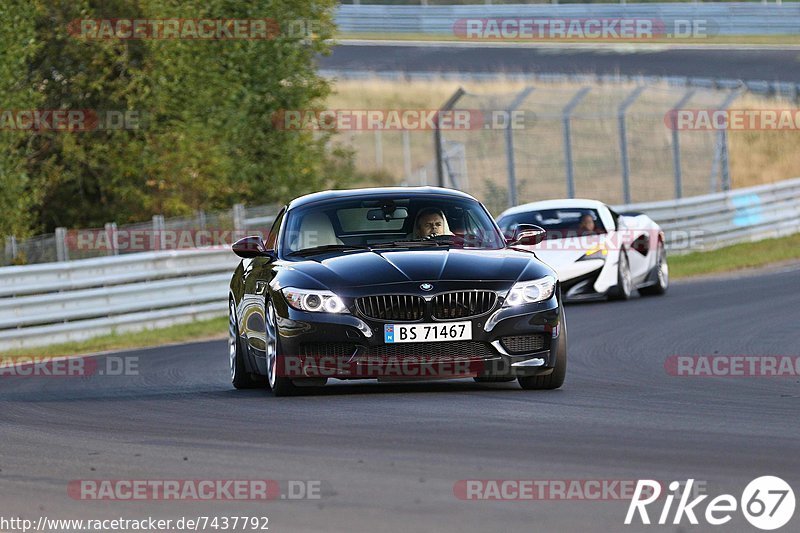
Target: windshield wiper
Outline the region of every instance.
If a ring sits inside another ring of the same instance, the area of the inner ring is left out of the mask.
[[[396,241],[374,244],[370,247],[373,249],[388,248],[400,248],[423,247],[429,247],[450,246],[453,242],[449,240],[445,241],[429,240],[400,240]]]
[[[306,248],[288,253],[287,256],[301,256],[310,255],[332,251],[365,250],[370,250],[371,248],[367,246],[336,244]]]

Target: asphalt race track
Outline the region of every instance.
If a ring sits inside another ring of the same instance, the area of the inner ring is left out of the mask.
[[[565,388],[552,392],[523,392],[515,383],[479,385],[469,380],[421,384],[335,383],[316,395],[274,399],[261,390],[235,391],[228,384],[225,341],[215,341],[126,352],[125,357],[138,356],[138,375],[71,378],[7,376],[0,378],[0,484],[6,516],[65,518],[160,517],[249,514],[269,516],[269,531],[452,531],[456,532],[533,531],[710,531],[711,526],[622,526],[628,500],[504,501],[465,501],[454,497],[454,483],[466,479],[611,480],[703,480],[710,495],[730,493],[738,498],[750,479],[769,474],[780,476],[796,489],[800,486],[800,381],[797,377],[749,378],[673,377],[663,367],[669,355],[800,355],[800,265],[772,273],[673,284],[667,296],[569,306],[570,362]],[[68,496],[67,482],[77,479],[201,479],[321,480],[321,498],[311,500],[254,502],[84,501]],[[739,511],[721,531],[754,531]],[[799,512],[784,530],[798,531]],[[655,521],[661,505],[650,514]]]
[[[796,47],[776,48],[770,47],[716,48],[621,46],[494,46],[433,45],[429,43],[411,44],[381,44],[377,42],[366,45],[342,45],[335,47],[330,56],[320,58],[320,68],[343,71],[350,70],[479,73],[544,73],[676,76],[793,82],[800,82],[800,50]]]

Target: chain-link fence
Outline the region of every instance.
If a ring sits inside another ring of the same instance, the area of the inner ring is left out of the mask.
[[[728,108],[741,92],[737,89],[713,91],[690,88],[679,89],[641,85],[632,87],[594,86],[565,88],[530,87],[511,95],[480,95],[462,91],[452,102],[452,109],[479,110],[485,117],[502,113],[515,117],[504,128],[442,131],[442,143],[457,143],[463,147],[471,187],[461,182],[461,176],[451,171],[446,149],[440,159],[439,183],[460,188],[483,199],[494,212],[527,201],[563,197],[588,197],[612,203],[646,202],[709,193],[730,188],[726,129],[697,128],[686,132],[675,122],[676,110],[711,112]]]
[[[731,187],[726,129],[682,126],[674,122],[677,110],[710,113],[732,107],[746,91],[739,87],[713,88],[659,84],[557,84],[529,86],[510,94],[478,94],[459,89],[442,109],[469,112],[472,118],[481,117],[480,128],[388,131],[379,130],[341,132],[338,140],[355,148],[357,168],[364,173],[378,173],[386,184],[413,185],[440,185],[465,190],[483,201],[495,214],[511,205],[543,199],[567,197],[589,197],[616,204],[655,201],[714,193]]]

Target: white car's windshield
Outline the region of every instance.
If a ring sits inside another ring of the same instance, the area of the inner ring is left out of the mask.
[[[596,209],[576,208],[560,208],[531,211],[506,215],[499,220],[498,224],[505,233],[512,234],[519,224],[533,224],[541,227],[546,230],[546,240],[559,239],[591,235],[598,235],[607,233]]]

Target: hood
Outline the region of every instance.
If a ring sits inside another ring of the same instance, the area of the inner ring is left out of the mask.
[[[529,252],[507,249],[495,250],[431,249],[418,250],[390,250],[350,252],[333,257],[322,256],[300,262],[286,263],[288,279],[283,279],[281,285],[293,283],[316,282],[330,289],[341,287],[359,287],[372,285],[413,282],[460,281],[514,281],[521,278],[534,279],[553,273],[550,269],[537,260],[535,255]]]

